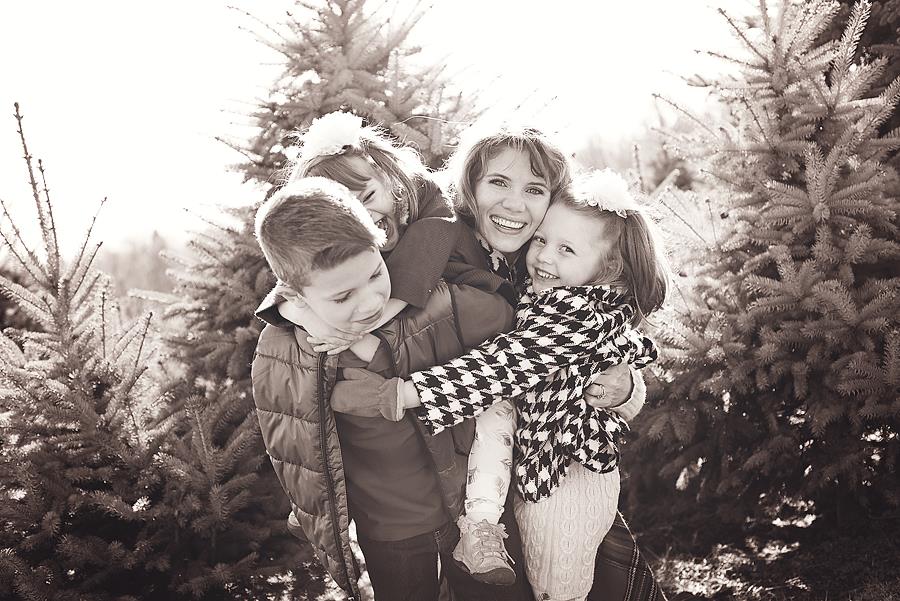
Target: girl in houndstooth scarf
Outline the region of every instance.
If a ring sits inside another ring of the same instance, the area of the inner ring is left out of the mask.
[[[500,399],[513,399],[519,414],[514,438],[516,487],[515,513],[522,535],[527,574],[537,599],[584,599],[592,587],[596,551],[615,519],[619,488],[617,436],[628,426],[615,413],[587,405],[582,394],[592,375],[622,361],[642,368],[657,358],[653,342],[633,330],[647,315],[662,306],[666,291],[666,270],[652,224],[631,196],[622,177],[606,170],[583,175],[553,201],[532,239],[525,261],[531,283],[518,308],[515,332],[502,335],[447,364],[412,374],[411,378],[422,404],[418,415],[436,431],[477,414]],[[497,445],[493,452],[500,453],[513,448]]]

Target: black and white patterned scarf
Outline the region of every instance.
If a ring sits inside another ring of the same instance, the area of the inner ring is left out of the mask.
[[[416,412],[433,434],[479,414],[499,399],[513,399],[520,413],[516,433],[516,467],[517,487],[526,500],[535,501],[549,496],[564,477],[572,459],[597,472],[611,471],[618,465],[618,451],[614,438],[628,426],[614,413],[589,407],[582,397],[592,375],[624,361],[641,368],[655,360],[657,353],[652,341],[633,330],[629,324],[635,309],[619,294],[606,286],[556,287],[536,295],[525,294],[517,310],[517,322],[515,331],[502,334],[446,364],[411,374],[423,404]]]
[[[493,272],[497,275],[507,280],[515,286],[517,273],[515,264],[510,264],[508,260],[504,254],[494,249],[480,233],[476,231],[475,236],[484,251]]]

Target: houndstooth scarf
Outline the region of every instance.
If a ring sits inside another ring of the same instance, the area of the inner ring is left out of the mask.
[[[592,375],[624,361],[641,368],[656,359],[656,350],[651,340],[634,331],[629,324],[635,310],[618,293],[605,286],[557,287],[536,295],[525,294],[517,310],[516,331],[503,334],[444,365],[413,373],[411,377],[419,392],[423,406],[417,409],[418,416],[434,434],[479,414],[500,399],[513,399],[520,413],[516,435],[516,465],[517,487],[526,500],[535,501],[550,495],[567,472],[572,459],[597,472],[611,471],[618,463],[618,451],[614,437],[628,427],[623,420],[611,412],[590,407],[582,398]]]

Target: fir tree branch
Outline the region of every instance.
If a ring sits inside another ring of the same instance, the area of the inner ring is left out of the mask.
[[[106,330],[107,310],[106,303],[108,296],[108,286],[101,290],[100,305],[101,347],[101,356],[105,359],[107,355],[106,346],[107,339]]]
[[[719,8],[717,11],[726,21],[739,38],[749,50],[760,58],[765,66],[769,65],[768,57],[758,50],[755,44],[752,43],[745,35],[741,29],[723,9]]]
[[[764,69],[764,64],[763,66],[726,55],[719,52],[708,50],[697,50],[696,53],[705,55],[749,69],[760,71]]]
[[[868,0],[856,0],[850,18],[838,45],[838,51],[832,74],[834,91],[836,100],[841,91],[843,80],[848,74],[860,40],[866,26],[871,9],[871,5]]]
[[[90,239],[98,217],[100,212],[107,201],[107,197],[104,197],[99,204],[98,208],[95,212],[83,239],[83,242],[74,260],[74,265],[81,265],[87,245]],[[96,253],[99,248],[100,244],[98,244],[91,257],[87,262],[86,268],[90,266]],[[74,290],[77,290],[77,284]]]
[[[23,117],[20,112],[18,102],[14,103],[15,111],[14,116],[17,122],[17,132],[20,138],[29,177],[29,181],[38,216],[41,233],[48,256],[48,274],[50,282],[58,279],[60,262],[59,250],[55,243],[55,227],[48,223],[43,204],[40,198],[38,185],[35,179],[32,163],[32,155],[29,153],[22,125]]]
[[[654,93],[652,97],[669,105],[677,111],[687,117],[716,139],[718,137],[716,133],[708,127],[708,125],[688,111],[679,106],[678,104],[661,95]]]
[[[709,246],[709,242],[696,230],[693,225],[681,216],[679,212],[675,211],[670,205],[665,202],[661,195],[659,199],[659,203],[666,208],[693,233],[698,237],[698,239],[704,243],[704,245]]]
[[[42,160],[38,158],[38,168],[41,178],[43,186],[43,190],[46,203],[46,207],[51,230],[53,234],[53,248],[58,250],[58,244],[57,233],[53,211],[53,206],[50,198],[49,189],[47,184],[45,171]]]
[[[40,267],[41,263],[35,253],[28,248],[21,233],[15,223],[10,213],[4,200],[0,197],[0,207],[11,226],[13,231],[14,238],[12,241],[0,227],[0,233],[10,251],[17,260],[22,268],[30,275],[35,282],[41,285],[45,285],[47,280],[45,274],[39,274],[34,271],[33,267]],[[18,246],[24,250],[31,262],[26,261],[19,253]]]

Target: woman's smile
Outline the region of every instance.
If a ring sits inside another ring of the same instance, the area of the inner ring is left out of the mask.
[[[506,148],[487,161],[484,173],[477,181],[474,192],[478,215],[478,230],[492,248],[507,254],[516,253],[527,243],[546,211],[550,200],[550,189],[543,176],[535,174],[529,153],[515,148]]]

